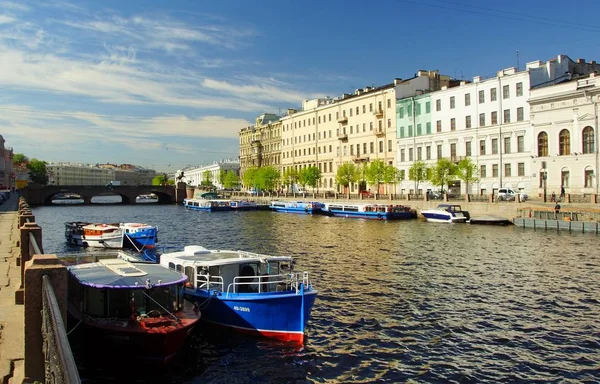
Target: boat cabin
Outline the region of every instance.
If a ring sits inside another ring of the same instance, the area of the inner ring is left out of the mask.
[[[461,206],[457,204],[439,204],[437,208],[448,212],[454,213],[463,212]]]

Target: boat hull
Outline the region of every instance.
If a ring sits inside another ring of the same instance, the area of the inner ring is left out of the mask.
[[[466,222],[469,218],[461,214],[460,216],[454,216],[447,212],[441,211],[437,212],[427,211],[422,211],[421,213],[425,219],[429,222],[449,223],[458,222]]]
[[[317,214],[322,212],[322,204],[315,202],[309,202],[311,203],[303,202],[272,202],[269,207],[272,211],[285,213],[304,214]]]
[[[283,341],[304,343],[304,331],[311,313],[317,294],[314,290],[307,291],[303,294],[292,291],[283,293],[277,292],[254,294],[231,294],[226,299],[224,294],[214,296],[209,292],[202,290],[186,289],[185,293],[188,300],[195,302],[202,312],[202,321],[226,327],[242,332]]]
[[[332,216],[350,218],[356,218],[376,220],[404,220],[413,219],[417,217],[415,212],[354,212],[333,210],[329,210],[330,215]]]

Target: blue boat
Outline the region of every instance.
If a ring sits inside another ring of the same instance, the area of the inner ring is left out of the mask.
[[[325,203],[324,205],[323,212],[328,215],[350,218],[356,218],[380,220],[398,220],[413,219],[417,218],[417,214],[415,210],[407,206],[395,204],[360,204],[338,203]]]
[[[462,222],[466,222],[470,219],[470,215],[468,211],[462,210],[461,206],[457,204],[440,204],[435,208],[421,211],[421,215],[429,222],[440,222],[447,223]]]
[[[183,251],[161,254],[160,264],[172,270],[184,272],[188,276],[189,282],[185,289],[186,298],[195,303],[202,312],[202,320],[239,331],[284,341],[303,343],[305,331],[317,293],[309,280],[308,272],[297,273],[293,269],[294,262],[290,256],[272,256],[241,251],[223,250],[209,250],[200,246],[185,246]]]
[[[321,213],[324,206],[324,204],[320,202],[313,202],[291,201],[280,201],[276,200],[271,202],[269,206],[270,209],[277,212],[291,213],[306,214],[310,214]]]
[[[223,200],[211,199],[207,200],[203,199],[184,199],[183,204],[186,209],[212,212],[215,211],[229,211],[232,209],[231,204],[229,200]]]

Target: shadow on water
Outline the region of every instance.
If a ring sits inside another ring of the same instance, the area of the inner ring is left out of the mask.
[[[596,235],[526,230],[521,228],[436,224],[417,221],[401,222],[384,222],[262,212],[226,212],[210,213],[185,211],[181,206],[91,206],[69,207],[36,207],[34,213],[44,232],[44,249],[49,253],[70,253],[82,251],[65,245],[63,223],[67,221],[142,222],[158,225],[160,246],[181,248],[185,245],[199,244],[209,248],[240,249],[265,253],[293,255],[297,260],[297,270],[308,270],[319,293],[308,327],[306,345],[300,350],[288,346],[224,332],[205,329],[201,324],[196,328],[176,361],[165,371],[148,378],[134,375],[129,382],[258,383],[351,382],[355,383],[440,382],[597,382],[600,357],[600,255],[590,250],[599,247]],[[82,364],[82,372],[90,382],[106,382],[105,369],[92,371]],[[137,367],[125,365],[137,374]]]

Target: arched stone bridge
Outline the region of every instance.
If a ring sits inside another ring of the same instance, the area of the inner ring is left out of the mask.
[[[181,203],[186,196],[186,192],[185,187],[179,188],[172,186],[114,186],[110,187],[104,186],[49,186],[29,185],[21,191],[22,195],[30,206],[41,205],[51,205],[52,198],[57,194],[61,193],[71,193],[79,195],[83,198],[85,204],[91,204],[92,197],[106,195],[119,195],[122,199],[122,204],[135,204],[138,195],[153,193],[159,197],[159,203],[164,204],[173,203]]]

